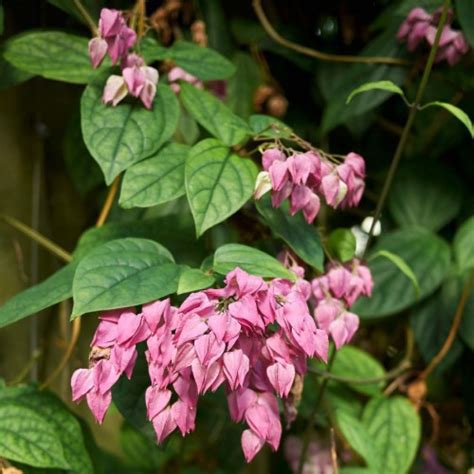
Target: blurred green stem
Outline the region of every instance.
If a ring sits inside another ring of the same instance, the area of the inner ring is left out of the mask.
[[[376,224],[379,219],[400,161],[402,157],[415,117],[420,107],[436,56],[441,36],[451,4],[451,0],[444,0],[444,4],[443,9],[438,26],[434,42],[430,52],[416,96],[414,103],[411,106],[407,121],[404,128],[392,161],[375,211],[374,216],[369,232],[369,236],[365,251],[368,249],[373,238],[373,232]]]
[[[73,0],[75,6],[82,16],[90,29],[93,35],[96,36],[98,35],[98,32],[96,24],[87,10],[82,4],[80,0]]]

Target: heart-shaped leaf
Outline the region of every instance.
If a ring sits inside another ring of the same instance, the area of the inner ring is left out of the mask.
[[[88,54],[88,42],[87,38],[56,31],[35,31],[21,34],[10,39],[5,46],[4,56],[14,66],[31,74],[39,75],[49,79],[80,84],[86,84],[97,73],[92,68]]]
[[[94,311],[127,307],[145,303],[170,294],[176,291],[181,267],[173,263],[173,259],[169,251],[156,242],[144,239],[126,238],[111,241],[94,249],[81,260],[77,268],[73,283],[73,296],[74,300],[73,317]]]
[[[407,308],[420,299],[429,295],[440,285],[449,269],[451,261],[451,255],[449,246],[445,241],[428,230],[418,227],[414,227],[395,231],[381,237],[371,253],[376,255],[378,251],[384,250],[396,255],[409,264],[419,284],[419,297],[412,281],[400,274],[400,268],[387,258],[377,258],[371,261],[369,256],[369,264],[374,280],[374,289],[371,298],[361,298],[352,308],[354,312],[364,318],[376,318],[392,315]]]
[[[82,131],[85,143],[91,154],[102,169],[106,183],[110,184],[116,176],[134,164],[148,157],[157,151],[173,134],[177,126],[179,114],[179,104],[174,94],[167,85],[159,83],[152,110],[146,110],[138,100],[120,104],[114,107],[103,104],[101,99],[105,81],[105,76],[100,76],[88,85],[82,96],[81,103],[81,115]]]
[[[294,216],[290,216],[288,207],[288,203],[284,203],[280,208],[272,208],[270,196],[266,195],[256,202],[256,206],[275,235],[283,239],[300,258],[318,270],[323,271],[323,266],[324,256],[319,234],[315,228],[304,220],[303,216],[299,213]]]
[[[245,121],[233,113],[224,103],[208,92],[197,88],[190,84],[182,82],[181,85],[180,97],[185,107],[198,123],[214,136],[222,141],[222,143],[229,146],[237,144],[243,140],[252,133]]]
[[[123,208],[137,207],[148,207],[167,202],[177,198],[185,194],[184,183],[184,171],[185,161],[190,147],[182,144],[173,143],[164,147],[153,156],[143,161],[132,166],[125,172],[121,188],[120,203]]]
[[[190,151],[185,168],[186,192],[196,226],[196,232],[199,237],[206,230],[222,221],[239,210],[252,195],[257,172],[257,168],[251,160],[240,157],[216,139],[206,139],[195,145]]]
[[[291,280],[295,280],[295,274],[286,268],[275,258],[257,249],[245,245],[237,244],[227,244],[218,248],[215,253],[213,267],[216,272],[224,275],[238,267],[251,274],[271,278],[285,278]]]

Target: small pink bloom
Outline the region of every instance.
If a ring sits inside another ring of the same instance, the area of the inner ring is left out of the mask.
[[[72,398],[73,401],[80,401],[89,391],[93,389],[94,385],[93,378],[92,369],[77,369],[73,374],[71,378]]]
[[[223,366],[224,374],[232,391],[243,386],[247,374],[249,370],[249,358],[239,349],[225,353],[223,357]]]
[[[112,75],[108,79],[105,86],[103,94],[102,101],[106,104],[112,104],[112,106],[116,106],[120,102],[127,96],[128,90],[124,80],[122,76]]]
[[[260,451],[264,444],[265,440],[261,438],[251,430],[248,429],[243,431],[241,441],[242,448],[246,462],[250,463],[259,451]]]
[[[86,396],[88,405],[98,423],[102,423],[104,419],[106,412],[110,405],[112,401],[112,396],[110,391],[101,394],[98,390],[91,390]]]
[[[301,154],[296,154],[289,157],[286,162],[287,164],[289,173],[294,183],[300,185],[306,184],[310,173],[312,170],[312,163],[306,153]]]
[[[170,407],[168,407],[160,412],[152,421],[153,426],[157,437],[157,441],[160,445],[166,438],[170,434],[176,429],[177,425],[175,419],[173,415]]]
[[[184,318],[178,327],[175,337],[176,337],[178,346],[183,344],[188,341],[192,341],[196,339],[207,331],[208,326],[199,316],[195,315],[187,318]]]
[[[147,388],[145,393],[145,397],[147,409],[147,417],[151,420],[157,416],[161,412],[166,408],[171,398],[172,394],[171,390],[166,390],[160,389],[156,386],[151,386]]]
[[[217,340],[216,336],[212,333],[208,333],[201,336],[194,341],[195,352],[199,360],[202,365],[206,366],[211,364],[221,357],[224,352],[225,348],[225,343]]]
[[[333,295],[337,298],[341,298],[349,291],[351,283],[352,276],[350,272],[344,266],[340,266],[330,270],[327,275],[328,280],[330,289]]]
[[[279,161],[275,161],[269,169],[269,173],[273,188],[274,191],[281,191],[289,179],[288,166],[287,162]]]
[[[99,37],[95,37],[90,40],[88,46],[89,54],[93,68],[97,68],[103,60],[107,52],[107,42],[103,39]]]
[[[266,149],[262,154],[262,160],[263,170],[268,171],[273,163],[277,161],[284,162],[286,158],[285,154],[280,150],[277,148],[269,148],[271,149]]]
[[[291,389],[295,376],[295,369],[293,365],[282,362],[276,362],[276,363],[268,367],[266,371],[268,377],[272,385],[279,396],[283,398],[287,397]]]
[[[326,200],[329,205],[335,208],[339,205],[346,195],[347,193],[347,186],[340,178],[336,172],[331,174],[327,175],[322,179],[321,184],[323,193]]]
[[[268,172],[262,170],[257,176],[255,185],[254,194],[255,199],[260,199],[263,195],[272,190],[272,185],[270,177]]]
[[[353,313],[345,312],[331,323],[329,327],[329,331],[337,349],[340,349],[342,346],[350,341],[357,330],[359,325],[359,320],[358,316]]]
[[[174,419],[183,437],[195,429],[196,409],[195,405],[189,405],[182,401],[183,400],[179,400],[172,405],[171,410]]]

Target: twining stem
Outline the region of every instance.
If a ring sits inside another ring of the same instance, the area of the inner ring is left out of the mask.
[[[120,179],[120,176],[117,176],[114,180],[108,191],[108,193],[105,201],[98,218],[96,222],[96,227],[101,227],[106,221],[111,209],[114,200],[117,192]]]
[[[456,310],[450,330],[440,350],[432,359],[429,364],[419,376],[419,380],[424,380],[428,377],[444,358],[449,351],[454,341],[460,326],[463,314],[466,304],[474,283],[474,273],[471,273],[463,288]]]
[[[276,42],[287,48],[291,49],[302,54],[324,61],[344,63],[382,64],[405,66],[409,65],[410,62],[402,59],[389,57],[377,56],[364,56],[342,55],[330,54],[318,51],[318,50],[301,45],[288,40],[280,35],[273,27],[266,15],[262,7],[261,0],[253,0],[253,8],[261,24],[269,36]]]
[[[312,431],[318,411],[321,402],[322,402],[329,378],[324,378],[321,384],[319,389],[317,398],[315,402],[312,410],[309,416],[308,422],[304,436],[302,448],[299,461],[298,470],[298,474],[302,474],[307,455],[308,450]],[[336,350],[333,350],[329,358],[327,366],[328,366],[328,371],[330,371],[333,364],[336,353]]]
[[[378,201],[369,233],[368,241],[365,250],[368,249],[373,238],[373,232],[376,224],[379,219],[403,153],[414,121],[416,115],[420,107],[421,103],[435,59],[441,36],[447,17],[451,2],[448,0],[444,0],[444,4],[443,9],[437,29],[435,39],[428,58],[419,87],[418,88],[415,100],[411,106],[407,121],[404,128],[397,147],[386,178],[380,197]]]
[[[0,219],[4,221],[30,238],[65,262],[69,263],[72,259],[72,255],[58,245],[27,225],[10,216],[0,214]]]
[[[87,10],[83,5],[80,0],[73,0],[75,6],[82,16],[87,24],[93,35],[93,36],[97,36],[98,32],[96,24]]]

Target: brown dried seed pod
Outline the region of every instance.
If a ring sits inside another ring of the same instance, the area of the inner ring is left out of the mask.
[[[267,109],[269,114],[275,117],[282,117],[286,114],[288,107],[288,100],[281,94],[275,94],[268,99],[267,104]]]

